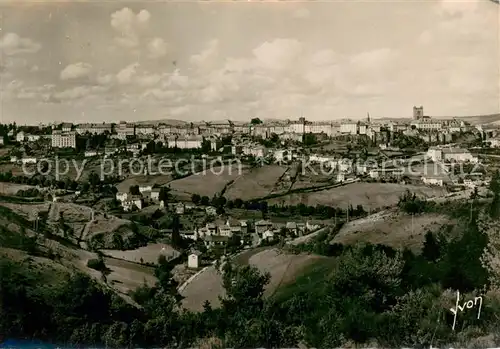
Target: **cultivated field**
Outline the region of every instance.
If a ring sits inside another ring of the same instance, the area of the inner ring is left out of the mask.
[[[444,215],[431,213],[412,216],[392,210],[387,210],[367,217],[346,223],[332,241],[332,243],[351,244],[359,242],[368,242],[374,244],[381,244],[397,248],[407,247],[416,251],[420,249],[424,240],[425,235],[429,230],[434,232],[444,225],[455,225],[457,222]]]
[[[108,249],[101,250],[104,254],[111,257],[128,261],[136,263],[157,263],[159,255],[163,255],[169,260],[177,257],[180,253],[169,245],[165,244],[149,244],[149,245],[133,250],[121,251],[123,250],[106,250]]]
[[[107,282],[112,285],[113,288],[124,294],[141,286],[145,283],[151,287],[155,284],[157,279],[153,276],[154,270],[148,267],[131,263],[126,261],[109,258],[105,258],[105,264],[112,272],[107,276]]]
[[[255,266],[262,272],[269,272],[271,276],[271,280],[266,289],[265,296],[272,296],[277,289],[282,286],[293,281],[300,272],[314,261],[323,257],[311,255],[301,255],[287,254],[275,249],[259,249],[258,252],[252,255],[248,259],[248,264]],[[187,285],[181,293],[185,297],[183,301],[183,306],[188,309],[195,311],[202,311],[204,302],[208,300],[214,307],[219,306],[220,304],[218,297],[224,295],[224,290],[222,284],[222,278],[213,265],[206,269]]]
[[[411,192],[423,197],[433,197],[445,195],[446,193],[445,189],[441,188],[421,186],[404,185],[391,183],[365,183],[359,182],[317,192],[291,194],[278,198],[269,200],[271,204],[277,204],[296,205],[300,203],[311,206],[322,205],[327,205],[337,207],[347,208],[350,203],[353,206],[362,205],[365,210],[371,209],[372,210],[392,206],[398,203],[400,197],[406,190],[410,190]]]
[[[265,196],[269,194],[280,187],[278,182],[287,170],[286,166],[270,165],[269,166],[259,167],[246,171],[243,175],[239,177],[226,189],[225,198],[234,200],[234,199],[239,198],[243,200],[248,200]]]
[[[231,166],[227,165],[223,168],[214,168],[213,170],[207,169],[206,173],[203,172],[170,182],[169,185],[171,189],[177,192],[192,194],[198,194],[202,196],[207,196],[211,198],[214,195],[221,192],[229,182],[237,179],[239,175],[245,173],[245,169],[242,167],[241,173],[236,165]]]
[[[332,170],[325,165],[322,166],[318,164],[313,164],[309,166],[298,166],[295,172],[297,173],[295,181],[290,189],[296,189],[307,188],[325,185],[329,183],[333,183],[332,180],[335,179],[336,175]]]

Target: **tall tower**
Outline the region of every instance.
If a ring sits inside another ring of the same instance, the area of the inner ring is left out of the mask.
[[[413,119],[415,120],[419,120],[423,118],[424,117],[423,106],[418,107],[414,106],[413,109]]]
[[[299,122],[301,125],[301,133],[304,134],[305,134],[305,129],[306,121],[304,117],[303,116],[299,118]]]
[[[370,116],[368,111],[367,116],[367,123],[370,124]]]

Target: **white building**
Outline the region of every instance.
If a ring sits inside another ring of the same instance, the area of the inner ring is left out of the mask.
[[[430,147],[427,153],[427,156],[436,162],[444,161],[455,162],[468,162],[477,163],[479,158],[473,156],[467,149],[446,147],[442,148],[438,147]]]
[[[53,131],[52,138],[52,147],[55,148],[76,148],[76,136],[75,132],[69,132]]]
[[[411,122],[411,126],[415,126],[416,128],[420,130],[433,131],[437,131],[442,129],[443,125],[442,121],[436,120],[429,118],[424,118],[426,119],[414,120]]]
[[[493,138],[491,139],[490,139],[486,142],[489,142],[491,147],[495,148],[499,148],[500,146],[500,138]]]
[[[183,149],[198,149],[202,147],[203,140],[203,136],[188,136],[190,137],[185,137],[177,139],[176,143],[178,148]]]
[[[16,134],[16,141],[19,142],[24,142],[25,140],[25,133],[22,131],[21,131]]]
[[[22,164],[35,164],[37,163],[37,159],[33,157],[24,157],[26,158],[22,158],[21,161]]]
[[[250,144],[242,146],[242,153],[245,155],[250,155],[258,158],[261,157],[265,157],[267,154],[267,148],[263,146],[259,145]]]
[[[148,191],[152,191],[153,187],[152,185],[148,184],[140,184],[139,187],[139,191],[142,193]]]
[[[116,124],[115,129],[117,136],[116,138],[124,140],[128,137],[131,137],[135,135],[135,125],[131,123],[127,123],[123,121],[122,121],[117,125]]]
[[[444,184],[444,182],[442,178],[439,178],[431,176],[425,176],[421,178],[424,184],[431,185],[443,186]]]
[[[188,255],[188,268],[196,269],[200,267],[201,252],[197,251],[195,251]]]
[[[116,195],[116,200],[120,201],[121,202],[128,200],[128,199],[130,195],[129,193],[125,192],[117,192]]]
[[[136,125],[135,128],[135,134],[138,136],[150,136],[154,135],[155,131],[155,129],[153,125],[150,125],[144,124],[142,125]]]
[[[274,151],[274,157],[276,160],[277,161],[292,161],[292,154],[293,154],[291,150],[281,149],[279,150]]]
[[[350,120],[345,120],[341,122],[340,127],[340,133],[345,134],[349,134],[354,135],[358,134],[358,122]]]
[[[129,211],[133,209],[135,207],[140,210],[143,208],[143,202],[142,197],[138,196],[133,196],[128,199],[124,201],[122,201],[122,206],[124,210],[125,211]]]
[[[64,123],[61,125],[62,131],[63,132],[70,132],[72,130],[72,126],[74,126],[70,123]]]
[[[167,139],[167,143],[169,148],[174,148],[176,147],[180,149],[198,149],[202,147],[203,140],[203,136],[189,136],[185,137],[168,137]]]
[[[84,134],[88,133],[93,134],[103,134],[106,132],[111,133],[112,131],[112,125],[108,123],[84,123],[86,124],[81,124],[76,127],[76,132],[79,134]]]

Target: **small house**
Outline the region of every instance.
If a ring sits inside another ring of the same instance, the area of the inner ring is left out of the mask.
[[[160,188],[153,188],[151,191],[151,199],[153,200],[157,200],[155,201],[159,200]]]
[[[255,232],[260,235],[261,235],[267,230],[272,229],[273,225],[272,222],[265,220],[261,220],[255,223]]]
[[[201,260],[201,252],[197,251],[193,251],[193,252],[189,254],[188,259],[188,268],[196,269],[199,268]]]

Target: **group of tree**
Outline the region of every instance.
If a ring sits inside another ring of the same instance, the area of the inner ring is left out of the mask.
[[[367,213],[361,204],[354,207],[351,205],[346,209],[324,205],[309,206],[302,203],[295,205],[282,205],[278,204],[274,205],[270,205],[265,201],[244,201],[239,198],[232,200],[228,200],[223,196],[215,196],[210,199],[208,196],[201,196],[198,194],[193,194],[191,197],[192,202],[197,205],[207,206],[211,205],[217,208],[238,209],[243,209],[257,211],[261,211],[264,215],[271,213],[284,216],[288,215],[291,216],[295,215],[306,216],[317,216],[325,219],[329,219],[342,216],[359,217],[364,215]]]

